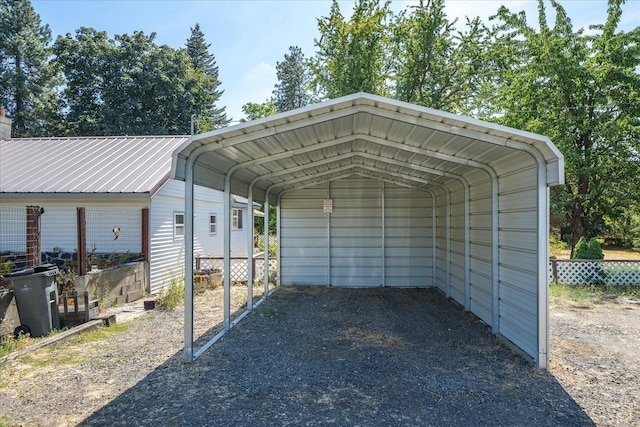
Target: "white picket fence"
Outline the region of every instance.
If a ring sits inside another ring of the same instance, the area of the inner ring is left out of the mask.
[[[549,263],[549,279],[550,283],[566,284],[572,285],[595,284],[622,285],[640,285],[640,261],[618,260],[561,260],[551,259]]]

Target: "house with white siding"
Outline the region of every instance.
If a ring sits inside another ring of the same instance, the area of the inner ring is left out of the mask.
[[[71,261],[77,259],[78,237],[78,208],[85,208],[87,253],[128,259],[142,258],[149,262],[148,292],[154,294],[175,280],[184,277],[185,183],[170,178],[172,152],[188,140],[189,136],[111,136],[107,137],[42,138],[6,138],[0,141],[0,255],[25,251],[26,206],[38,206],[42,208],[40,236],[43,258],[57,257]],[[194,205],[194,229],[196,253],[202,256],[223,257],[223,192],[196,185]],[[249,249],[247,233],[253,230],[247,223],[247,199],[233,197],[231,216],[232,220],[231,249],[234,257],[246,257]]]

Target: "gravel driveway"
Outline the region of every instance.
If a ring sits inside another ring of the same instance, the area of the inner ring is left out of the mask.
[[[23,425],[208,425],[213,426],[330,425],[361,426],[496,425],[575,426],[595,424],[550,372],[539,371],[499,343],[486,325],[434,290],[374,288],[368,289],[303,288],[281,288],[192,364],[185,364],[182,358],[183,310],[153,312],[133,321],[128,332],[78,348],[63,345],[48,351],[46,357],[61,358],[70,351],[84,355],[80,362],[33,372],[33,357],[10,361],[0,369],[8,384],[0,388],[0,423]],[[216,332],[213,320],[222,315],[218,305],[200,297],[196,314],[196,330],[203,334],[200,345]]]

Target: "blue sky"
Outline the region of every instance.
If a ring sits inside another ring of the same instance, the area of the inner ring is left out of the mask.
[[[226,106],[227,116],[236,120],[242,117],[241,106],[247,102],[264,102],[270,95],[276,82],[275,67],[291,45],[300,46],[307,58],[315,53],[314,38],[318,37],[317,18],[329,15],[331,0],[282,0],[278,1],[256,0],[250,1],[196,0],[32,0],[33,6],[44,24],[49,24],[54,38],[71,32],[83,26],[105,31],[112,37],[116,34],[131,33],[138,30],[157,33],[156,42],[177,48],[183,46],[190,34],[190,28],[199,23],[219,66],[219,75],[224,93],[218,106]],[[479,0],[446,0],[448,17],[459,17],[462,23],[465,16],[488,18],[503,3],[513,11],[526,10],[529,17],[536,18],[537,0],[509,0],[501,1]],[[576,28],[604,22],[607,4],[604,0],[561,0]],[[640,0],[629,0],[624,7],[622,28],[629,29],[640,25]],[[340,1],[340,7],[344,15],[349,16],[354,1]],[[399,10],[411,3],[406,1],[393,1],[393,10]]]

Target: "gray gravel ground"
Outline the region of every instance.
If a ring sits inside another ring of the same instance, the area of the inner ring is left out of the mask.
[[[486,325],[433,290],[282,288],[191,365],[182,363],[182,354],[176,354],[141,380],[84,420],[81,425],[208,425],[212,426],[331,425],[357,426],[498,425],[573,426],[594,424],[550,374],[536,370],[521,358],[499,344]],[[134,365],[136,360],[122,361]]]

